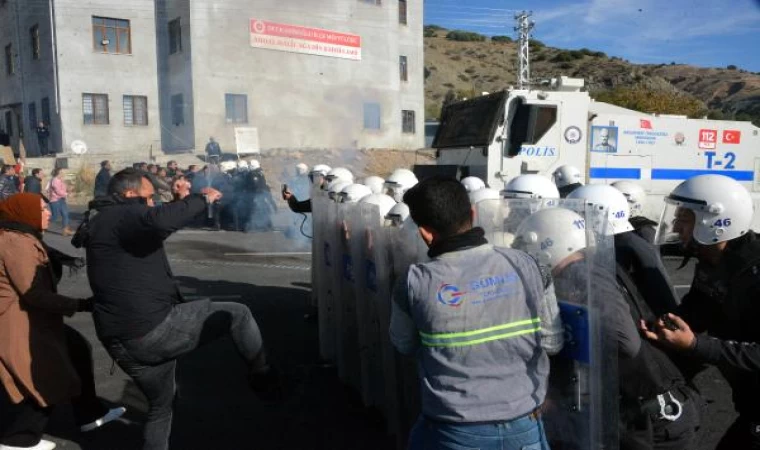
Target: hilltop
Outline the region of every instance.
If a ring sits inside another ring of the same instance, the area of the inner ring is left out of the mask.
[[[623,59],[587,49],[569,50],[549,47],[534,40],[531,44],[531,67],[533,81],[566,75],[585,79],[587,88],[593,97],[621,88],[638,88],[682,96],[696,100],[701,112],[713,118],[753,120],[760,125],[760,73],[751,73],[732,66],[725,68],[701,68],[674,62],[666,65],[634,64]],[[425,30],[425,72],[426,118],[437,118],[445,97],[454,95],[458,98],[471,97],[482,92],[495,92],[516,84],[517,60],[517,44],[505,37],[474,41],[458,41],[445,38],[450,31],[430,25]],[[473,33],[459,33],[459,39],[480,39],[484,37]]]

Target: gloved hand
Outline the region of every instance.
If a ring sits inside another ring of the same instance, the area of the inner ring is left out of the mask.
[[[77,313],[78,312],[92,312],[94,309],[94,297],[89,297],[91,298],[83,299],[78,299]]]
[[[282,379],[278,370],[268,365],[265,369],[253,370],[249,373],[249,384],[252,390],[254,391],[261,401],[269,403],[278,402],[282,401],[283,396]]]

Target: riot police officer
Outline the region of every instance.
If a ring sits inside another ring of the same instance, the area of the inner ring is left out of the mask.
[[[659,227],[657,243],[680,240],[686,254],[697,258],[698,262],[690,291],[683,299],[676,313],[650,327],[641,324],[649,339],[676,350],[699,362],[716,365],[732,387],[734,403],[739,416],[718,445],[718,450],[735,449],[760,449],[760,327],[756,324],[760,313],[760,240],[750,227],[754,211],[752,198],[747,190],[737,181],[723,175],[701,175],[690,179],[677,186],[665,200],[666,206]]]

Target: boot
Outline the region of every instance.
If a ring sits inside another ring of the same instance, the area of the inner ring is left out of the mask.
[[[65,236],[73,236],[74,234],[74,233],[69,227],[65,227],[62,232],[62,235]]]

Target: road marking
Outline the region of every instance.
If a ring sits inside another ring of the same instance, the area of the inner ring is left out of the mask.
[[[674,288],[677,289],[688,289],[692,286],[690,285],[675,285]]]
[[[267,264],[259,263],[231,262],[207,260],[194,260],[174,258],[170,258],[171,262],[191,264],[192,265],[220,266],[239,267],[253,267],[288,270],[310,271],[312,266],[285,265]]]
[[[253,253],[224,253],[224,256],[243,256],[266,257],[271,257],[294,256],[311,256],[311,252],[277,252],[261,253],[255,252]]]

